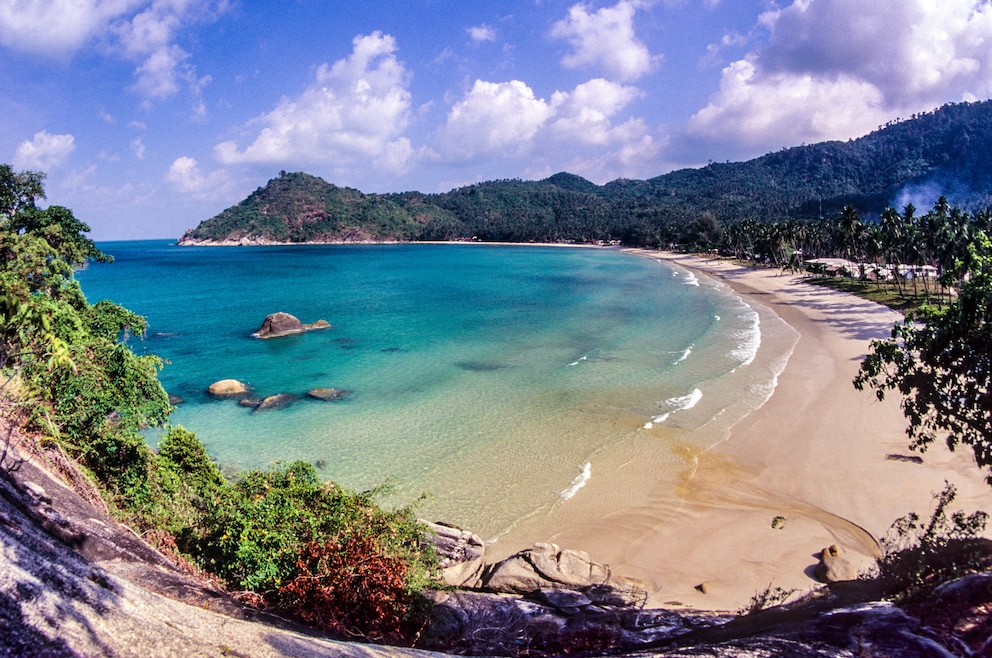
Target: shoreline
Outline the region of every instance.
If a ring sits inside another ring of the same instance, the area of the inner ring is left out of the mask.
[[[797,341],[774,390],[765,403],[735,423],[719,446],[694,455],[696,465],[679,483],[661,482],[634,456],[593,464],[594,475],[589,484],[546,516],[528,520],[488,547],[498,559],[541,540],[588,552],[592,559],[609,565],[616,575],[636,581],[649,592],[648,607],[685,607],[714,610],[734,610],[746,607],[753,595],[776,586],[800,594],[820,585],[811,576],[820,550],[835,543],[845,548],[846,556],[860,571],[869,568],[878,554],[878,543],[894,520],[912,511],[928,519],[932,498],[947,479],[959,488],[954,508],[970,511],[989,507],[989,491],[969,452],[952,453],[938,445],[923,455],[923,465],[898,458],[908,456],[905,422],[896,395],[880,403],[870,391],[855,391],[852,382],[872,338],[887,338],[900,313],[849,294],[807,284],[797,275],[741,267],[721,259],[626,248],[624,252],[661,260],[723,282],[750,305],[771,311],[799,333]],[[611,492],[633,484],[642,494],[616,507],[602,502],[616,499]]]

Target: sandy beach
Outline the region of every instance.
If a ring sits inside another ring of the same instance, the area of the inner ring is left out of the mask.
[[[840,544],[856,567],[867,568],[878,551],[878,542],[895,519],[913,510],[928,518],[933,494],[950,481],[960,490],[954,509],[992,509],[992,490],[983,481],[969,450],[951,454],[942,444],[921,455],[923,463],[898,458],[916,454],[907,450],[906,426],[896,396],[879,403],[872,392],[857,392],[851,383],[872,338],[887,338],[899,313],[860,298],[804,283],[798,276],[775,269],[757,270],[740,267],[728,261],[643,250],[630,250],[642,256],[663,259],[725,282],[754,307],[775,314],[795,330],[798,340],[769,401],[731,427],[729,438],[714,449],[693,455],[694,465],[678,483],[656,481],[650,466],[621,451],[596,462],[590,485],[546,516],[529,520],[490,547],[497,558],[538,541],[552,541],[563,547],[584,550],[595,560],[609,565],[616,574],[638,581],[649,593],[648,605],[733,610],[746,606],[753,595],[771,586],[805,592],[817,586],[811,575],[817,554],[825,545]],[[708,582],[707,595],[696,587]]]

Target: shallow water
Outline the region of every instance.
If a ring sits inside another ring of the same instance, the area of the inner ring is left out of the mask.
[[[729,425],[767,399],[788,353],[759,351],[763,332],[775,331],[774,323],[722,286],[673,266],[611,250],[485,245],[363,245],[185,249],[158,241],[101,244],[117,262],[91,266],[77,275],[91,303],[107,297],[149,318],[149,334],[131,347],[167,360],[160,377],[169,392],[183,397],[171,420],[197,432],[213,457],[230,470],[265,466],[276,460],[304,459],[316,464],[321,476],[351,488],[368,489],[392,480],[390,502],[403,503],[430,492],[421,512],[496,537],[525,518],[581,497],[584,484],[596,476],[596,459],[618,446],[638,442],[640,452],[657,465],[658,477],[676,480],[692,463],[694,453],[721,441]],[[213,400],[204,392],[211,382],[232,377],[249,383],[258,396],[289,392],[300,398],[286,409],[255,413],[229,400]],[[288,311],[306,323],[325,318],[334,328],[264,342],[251,336],[268,313]],[[325,402],[305,398],[313,387],[339,387],[351,392],[343,402]]]

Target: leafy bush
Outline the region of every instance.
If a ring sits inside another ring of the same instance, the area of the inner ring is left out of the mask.
[[[948,507],[956,497],[956,488],[946,481],[944,489],[933,496],[935,504],[930,519],[924,522],[917,513],[911,513],[895,521],[882,541],[883,555],[877,562],[877,576],[889,595],[899,598],[913,595],[919,591],[930,589],[944,582],[981,568],[981,557],[988,551],[980,548],[977,541],[986,526],[988,514],[980,510],[968,515],[959,510],[948,514]]]
[[[302,619],[312,626],[343,635],[359,637],[382,642],[412,644],[427,623],[426,606],[409,587],[409,565],[400,557],[383,550],[375,536],[357,533],[349,536],[303,544],[297,549],[294,575],[271,597],[279,607]]]

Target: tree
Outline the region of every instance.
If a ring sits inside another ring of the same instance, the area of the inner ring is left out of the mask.
[[[904,321],[895,324],[890,339],[872,341],[870,351],[862,363],[854,384],[858,391],[870,386],[881,401],[890,390],[897,390],[903,397],[901,405],[909,424],[907,431],[913,449],[924,451],[939,438],[943,438],[952,452],[960,443],[971,447],[978,466],[985,471],[987,482],[992,486],[992,243],[984,232],[979,232],[970,248],[969,277],[961,286],[957,298],[945,308],[924,306],[917,317],[910,313]]]

